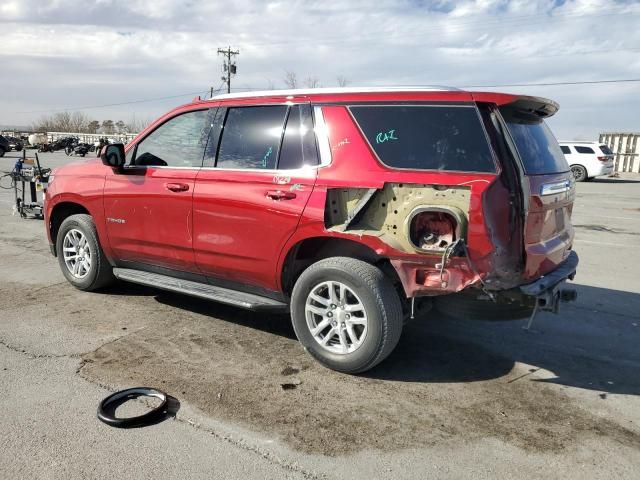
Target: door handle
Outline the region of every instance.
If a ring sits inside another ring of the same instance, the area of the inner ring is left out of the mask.
[[[296,198],[296,194],[295,193],[290,191],[276,190],[269,190],[271,191],[267,191],[266,196],[271,199],[274,200],[281,200],[292,199]]]
[[[173,192],[182,192],[187,191],[189,190],[189,186],[188,184],[180,183],[168,183],[165,185],[167,189]]]

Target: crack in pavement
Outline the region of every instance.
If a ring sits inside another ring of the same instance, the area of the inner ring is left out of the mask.
[[[1,338],[0,339],[0,345],[1,345],[10,350],[21,354],[29,358],[33,359],[46,358],[50,359],[61,358],[77,358],[82,354],[56,354],[34,353],[30,352],[25,348],[17,346],[8,342]]]

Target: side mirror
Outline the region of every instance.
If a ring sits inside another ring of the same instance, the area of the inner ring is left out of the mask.
[[[103,147],[100,157],[102,161],[102,163],[113,168],[121,169],[124,165],[126,160],[125,155],[124,144],[110,144]]]

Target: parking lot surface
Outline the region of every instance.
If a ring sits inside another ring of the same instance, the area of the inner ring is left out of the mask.
[[[0,407],[0,478],[110,478],[121,475],[139,478],[492,478],[637,478],[640,461],[640,281],[640,176],[578,184],[573,220],[581,263],[574,284],[580,294],[577,303],[565,306],[559,315],[539,314],[530,332],[523,329],[527,321],[503,322],[453,321],[433,313],[406,326],[400,344],[388,360],[363,376],[347,376],[322,368],[302,351],[286,316],[267,316],[125,283],[101,293],[81,293],[65,281],[48,249],[43,221],[12,216],[13,192],[0,189]],[[176,418],[150,427],[128,430],[113,429],[99,422],[95,415],[98,402],[112,391],[141,384],[165,390],[181,402]],[[76,159],[57,153],[39,155],[43,166],[54,167]],[[11,170],[16,154],[0,157],[0,170]]]

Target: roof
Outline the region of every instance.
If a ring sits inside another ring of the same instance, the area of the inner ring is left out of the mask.
[[[295,96],[352,93],[367,93],[418,92],[461,91],[455,87],[437,86],[420,86],[418,87],[341,87],[294,89],[273,90],[238,92],[237,93],[223,94],[211,97],[214,100],[252,97],[283,96]]]

